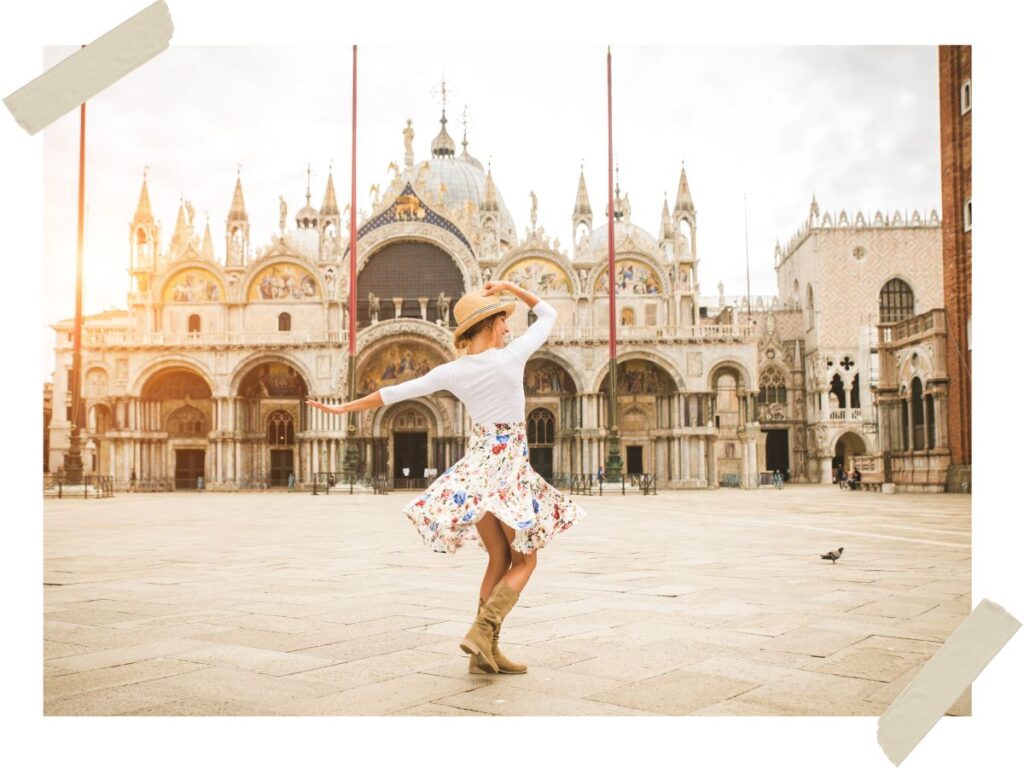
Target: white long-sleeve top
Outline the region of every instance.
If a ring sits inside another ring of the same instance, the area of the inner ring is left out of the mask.
[[[541,299],[533,308],[537,318],[522,335],[501,348],[493,348],[437,366],[421,377],[378,389],[385,405],[443,390],[449,391],[465,403],[473,423],[517,423],[525,420],[524,368],[528,359],[545,341],[553,328],[557,312],[550,304]]]

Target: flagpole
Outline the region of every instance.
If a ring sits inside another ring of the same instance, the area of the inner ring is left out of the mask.
[[[357,307],[357,237],[356,220],[357,202],[356,198],[357,158],[356,154],[357,142],[357,45],[352,45],[352,129],[350,215],[349,229],[350,239],[350,269],[348,311],[348,321],[349,337],[348,342],[347,391],[347,402],[356,400],[356,355]],[[355,440],[357,415],[350,411],[346,416],[347,425],[346,434],[346,448],[344,458],[344,469],[350,480],[357,466],[358,456]]]
[[[746,195],[744,192],[744,213],[745,235],[746,280],[747,285],[748,313],[748,325],[751,321],[751,301],[750,280],[749,257],[748,224],[747,226],[747,206]]]
[[[616,306],[615,297],[617,285],[615,266],[615,236],[614,232],[615,216],[613,190],[612,94],[612,58],[609,44],[607,54],[608,149],[608,241],[609,245],[608,272],[609,316],[608,437],[608,452],[605,464],[605,477],[609,483],[620,482],[622,466],[617,425],[617,356],[616,333]]]
[[[84,101],[80,106],[80,140],[76,272],[74,330],[73,336],[71,429],[69,449],[64,458],[65,482],[69,485],[78,485],[83,483],[83,462],[81,453],[82,433],[84,425],[81,396],[81,348],[83,319],[82,314],[82,288],[84,228],[85,151],[86,105]]]

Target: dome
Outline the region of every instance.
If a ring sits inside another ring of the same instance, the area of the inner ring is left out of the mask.
[[[646,254],[657,255],[660,251],[656,238],[642,228],[630,222],[619,220],[615,224],[615,239],[616,251],[622,248],[627,236],[632,240],[638,250]],[[590,237],[590,251],[595,254],[607,254],[608,248],[608,225],[604,224],[594,229]]]
[[[429,161],[429,167],[425,176],[425,186],[422,190],[417,187],[415,181],[423,166],[422,162],[407,170],[403,176],[404,181],[411,182],[420,194],[431,191],[437,200],[440,196],[440,187],[443,183],[446,189],[444,196],[445,205],[449,208],[460,208],[467,201],[472,202],[478,211],[484,206],[487,186],[487,174],[479,161],[465,153],[458,156],[434,156]],[[499,192],[495,187],[495,195],[498,212],[498,232],[500,240],[511,243],[515,242],[515,224]]]

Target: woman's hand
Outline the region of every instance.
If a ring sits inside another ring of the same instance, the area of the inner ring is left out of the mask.
[[[515,292],[516,286],[509,281],[501,281],[488,281],[484,283],[484,289],[482,293],[485,297],[486,296],[503,291],[508,291]]]
[[[307,398],[306,403],[311,406],[330,414],[341,414],[346,412],[344,404],[337,406],[333,406],[322,403],[311,398]]]

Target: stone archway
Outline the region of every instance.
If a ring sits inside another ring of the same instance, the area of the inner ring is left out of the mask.
[[[312,428],[310,408],[304,402],[309,393],[308,383],[302,372],[288,362],[270,357],[251,361],[237,380],[234,396],[228,406],[227,425],[233,435],[222,448],[226,476],[243,488],[289,487],[309,481],[313,472],[325,471],[328,461],[322,456],[330,451],[303,433]]]
[[[128,466],[129,478],[134,477],[137,482],[155,480],[170,483],[179,490],[200,489],[207,486],[214,470],[210,446],[210,433],[215,427],[215,403],[209,383],[194,370],[174,365],[158,370],[142,383],[140,397],[126,421],[116,420],[123,425],[137,432],[159,432],[168,436],[162,445],[146,439],[132,440],[132,460]]]
[[[631,357],[618,363],[617,378],[617,426],[620,437],[620,453],[623,473],[655,474],[666,480],[674,474],[673,467],[679,463],[676,457],[678,447],[673,439],[652,436],[656,430],[669,429],[672,425],[671,414],[679,411],[678,398],[680,388],[672,370],[653,360],[643,357]],[[610,371],[606,371],[598,387],[600,399],[599,416],[606,423]],[[601,447],[601,456],[605,456],[605,448]]]
[[[867,453],[866,443],[862,435],[854,431],[848,431],[841,434],[836,440],[833,453],[832,466],[834,471],[841,467],[849,472],[855,457]]]

